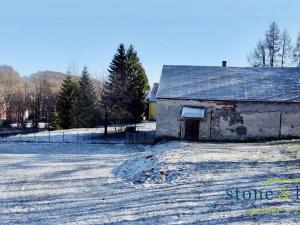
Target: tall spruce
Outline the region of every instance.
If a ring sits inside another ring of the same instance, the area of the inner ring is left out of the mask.
[[[105,127],[109,121],[115,123],[121,123],[126,122],[129,116],[127,109],[127,102],[128,98],[127,94],[128,86],[127,63],[126,49],[122,43],[117,49],[117,53],[114,56],[108,70],[109,73],[108,80],[104,85],[103,102],[107,103],[106,104],[105,121]]]
[[[127,93],[128,98],[127,109],[132,117],[132,122],[140,122],[143,120],[143,116],[146,111],[147,106],[146,99],[146,93],[149,89],[148,79],[147,78],[146,73],[141,63],[136,51],[135,51],[133,46],[131,45],[127,51],[127,71],[129,79],[129,83]]]
[[[57,111],[59,118],[59,127],[63,128],[64,129],[68,129],[73,128],[78,126],[77,119],[76,108],[78,96],[78,86],[71,76],[68,75],[65,80],[64,80],[60,91],[58,96],[57,107]]]
[[[108,69],[109,75],[108,80],[105,84],[102,99],[105,118],[105,127],[107,127],[108,120],[113,123],[136,122],[142,121],[143,115],[146,109],[146,103],[145,99],[147,90],[149,89],[148,80],[144,69],[138,57],[137,53],[131,45],[127,51],[122,43],[121,44]]]
[[[60,121],[59,114],[57,112],[53,112],[52,114],[51,127],[53,130],[57,130],[60,129]]]
[[[89,69],[85,66],[82,71],[82,74],[79,81],[79,93],[76,110],[77,110],[78,121],[78,125],[81,127],[94,127],[96,122],[95,113],[95,92],[88,70]]]

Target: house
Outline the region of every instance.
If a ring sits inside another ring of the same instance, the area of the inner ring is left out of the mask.
[[[149,107],[148,111],[149,109],[148,116],[149,120],[156,120],[157,114],[157,99],[156,97],[158,89],[159,84],[158,83],[154,83],[152,88],[148,95],[148,102],[149,106],[148,109]]]
[[[192,140],[242,140],[297,137],[300,137],[300,68],[256,68],[226,67],[226,62],[223,62],[223,67],[205,66],[175,66],[169,65],[163,66],[160,82],[157,95],[157,137],[168,137]]]

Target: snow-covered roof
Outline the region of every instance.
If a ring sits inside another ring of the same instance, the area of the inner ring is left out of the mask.
[[[182,109],[181,118],[204,118],[204,110],[203,108],[189,107],[184,106]]]
[[[154,102],[157,101],[156,95],[157,95],[158,88],[159,84],[158,83],[154,83],[152,88],[150,92],[148,94],[148,100],[153,102],[154,100]]]
[[[300,102],[300,68],[293,67],[285,68],[269,68],[235,67],[223,67],[201,66],[177,66],[165,65],[163,68],[160,80],[157,96],[158,99],[166,98],[175,99],[215,100],[229,100],[252,101],[275,101]]]

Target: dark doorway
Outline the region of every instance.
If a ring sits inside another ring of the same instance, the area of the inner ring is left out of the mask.
[[[199,120],[192,119],[189,119],[185,120],[185,139],[193,141],[198,141],[199,139]]]

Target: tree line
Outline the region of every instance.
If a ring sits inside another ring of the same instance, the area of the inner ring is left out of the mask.
[[[142,121],[146,112],[146,95],[149,89],[148,79],[137,53],[131,44],[127,50],[122,43],[118,48],[116,53],[108,69],[108,77],[104,82],[94,79],[92,79],[87,66],[83,67],[80,77],[72,75],[70,71],[61,83],[53,82],[42,75],[23,78],[10,66],[4,65],[0,66],[0,122],[3,125],[13,123],[17,123],[20,128],[25,128],[28,121],[32,122],[32,127],[37,128],[40,122],[45,122],[52,129],[66,129],[84,127],[94,127],[98,125],[103,125],[106,129],[109,124],[119,125],[125,123],[137,123]],[[4,124],[2,118],[6,117]]]
[[[248,61],[251,66],[258,67],[274,67],[278,66],[282,67],[294,65],[300,67],[300,31],[294,44],[293,43],[291,38],[287,30],[281,31],[277,23],[276,22],[272,22],[265,33],[264,38],[259,40],[257,44],[252,53],[247,56]]]

